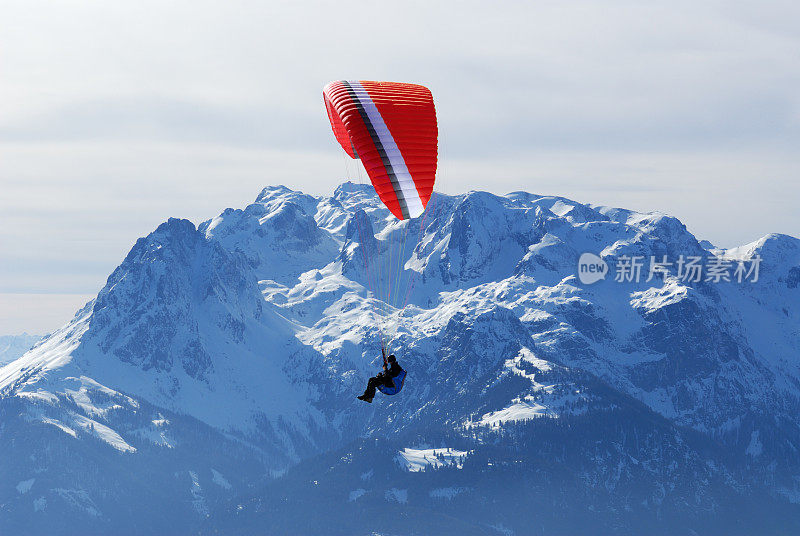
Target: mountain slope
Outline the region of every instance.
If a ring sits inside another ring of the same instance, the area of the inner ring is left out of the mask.
[[[26,333],[16,335],[10,335],[0,336],[0,366],[7,364],[21,356],[33,347],[35,343],[42,339],[42,335],[30,335]]]

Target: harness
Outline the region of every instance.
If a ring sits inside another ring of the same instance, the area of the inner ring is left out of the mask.
[[[404,369],[401,368],[401,372],[393,378],[389,378],[392,382],[392,386],[382,385],[378,385],[377,389],[382,393],[389,396],[397,394],[402,390],[407,373]],[[385,370],[388,370],[388,362],[385,348],[382,348],[382,352]]]
[[[378,390],[385,395],[394,395],[398,393],[402,390],[407,373],[405,370],[401,370],[401,371],[395,378],[391,378],[393,385],[390,387],[385,385],[381,385],[377,386]]]

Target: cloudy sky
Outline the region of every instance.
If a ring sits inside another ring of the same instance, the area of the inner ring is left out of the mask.
[[[448,194],[483,188],[500,194],[516,190],[567,196],[583,202],[665,212],[681,218],[697,236],[726,247],[746,243],[772,231],[800,236],[800,24],[798,2],[677,1],[517,2],[353,2],[141,1],[133,2],[5,0],[0,25],[0,334],[54,330],[100,288],[134,242],[171,215],[201,222],[228,207],[245,207],[265,184],[284,184],[314,194],[329,194],[345,174],[340,149],[333,140],[321,100],[321,87],[330,80],[345,78],[414,81],[432,88],[440,120],[440,188]]]

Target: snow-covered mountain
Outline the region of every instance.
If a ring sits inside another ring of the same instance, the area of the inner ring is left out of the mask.
[[[33,335],[26,333],[15,335],[8,335],[0,336],[0,366],[4,365],[18,358],[31,349],[35,343],[42,339],[42,335]]]
[[[697,239],[676,219],[519,192],[502,197],[482,192],[434,197],[426,216],[406,223],[394,220],[368,186],[345,183],[330,197],[314,197],[282,187],[267,188],[244,210],[229,209],[196,227],[186,220],[170,220],[137,242],[99,294],[70,323],[0,371],[0,527],[21,533],[105,532],[124,527],[123,533],[237,533],[303,534],[438,533],[446,534],[705,533],[789,533],[800,525],[800,239],[774,234],[740,248],[723,251]],[[378,341],[386,331],[393,335],[392,347],[409,375],[402,394],[366,405],[354,399],[378,365]],[[580,283],[577,264],[582,253],[594,253],[612,270],[640,257],[646,263],[641,279],[609,276],[593,284]],[[729,269],[728,278],[682,278],[683,257]],[[650,259],[672,261],[651,278],[646,268]],[[738,266],[759,268],[742,279]],[[394,286],[387,276],[392,265],[399,271]]]

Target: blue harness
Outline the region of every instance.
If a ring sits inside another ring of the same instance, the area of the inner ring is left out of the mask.
[[[383,385],[377,386],[378,390],[385,395],[394,395],[398,393],[402,390],[406,376],[406,370],[402,370],[393,380],[394,385],[390,387]]]

